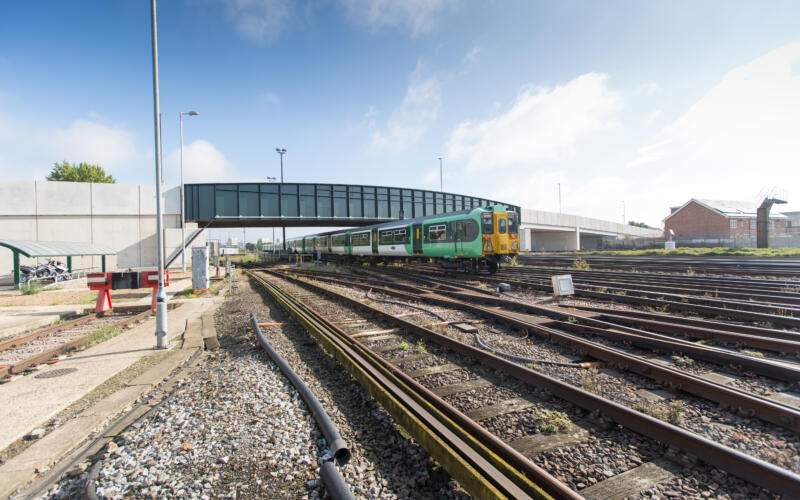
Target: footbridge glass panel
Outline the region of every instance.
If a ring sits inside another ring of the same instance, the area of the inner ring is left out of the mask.
[[[484,198],[451,193],[391,187],[333,184],[289,183],[217,183],[213,184],[186,184],[184,192],[185,215],[186,221],[197,222],[203,227],[335,226],[357,226],[444,213],[498,204],[502,204],[519,211],[518,207],[505,203]]]

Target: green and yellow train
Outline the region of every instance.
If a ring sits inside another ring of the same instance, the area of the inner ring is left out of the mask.
[[[436,259],[443,268],[469,272],[475,272],[483,268],[495,273],[500,263],[509,260],[519,252],[519,214],[501,205],[485,207],[344,230],[326,232],[287,240],[287,247],[291,252],[315,254],[326,260],[340,260],[352,262],[388,263],[395,260]]]

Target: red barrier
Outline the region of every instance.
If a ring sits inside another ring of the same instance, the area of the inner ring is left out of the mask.
[[[96,302],[95,313],[102,313],[112,308],[110,296],[111,282],[111,272],[100,272],[98,273],[91,273],[87,274],[87,282],[90,289],[98,291],[98,296]]]

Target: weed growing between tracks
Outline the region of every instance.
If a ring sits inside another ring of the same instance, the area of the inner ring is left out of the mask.
[[[595,394],[602,395],[602,386],[600,383],[598,376],[598,370],[593,367],[581,373],[581,386],[586,390]]]
[[[572,422],[564,412],[553,410],[542,409],[536,413],[534,420],[536,427],[544,434],[553,434],[566,431],[572,426]]]
[[[591,269],[591,268],[589,264],[585,259],[577,258],[573,261],[571,268],[572,269],[576,270],[587,271]]]
[[[651,402],[638,402],[632,407],[636,410],[674,425],[680,425],[683,419],[684,406],[682,401],[673,401],[666,405],[661,405]]]
[[[97,330],[88,336],[83,349],[87,349],[93,346],[111,339],[122,333],[122,329],[123,328],[111,325]]]

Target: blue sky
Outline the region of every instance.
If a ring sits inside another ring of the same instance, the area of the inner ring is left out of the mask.
[[[333,0],[317,2],[274,0],[162,0],[158,9],[161,105],[167,183],[177,183],[178,112],[195,109],[201,116],[185,119],[185,166],[188,181],[251,181],[280,175],[276,146],[286,147],[286,177],[289,181],[347,182],[438,189],[438,156],[444,156],[444,190],[505,200],[531,208],[558,210],[556,183],[562,183],[563,211],[621,221],[623,201],[627,218],[659,225],[669,208],[693,197],[757,201],[767,192],[788,198],[799,208],[800,114],[800,7],[799,2],[665,1],[577,1]],[[44,178],[53,161],[97,161],[123,183],[152,183],[154,175],[149,1],[8,2],[0,19],[0,174],[4,178]]]

